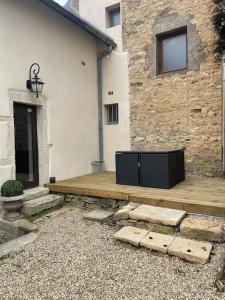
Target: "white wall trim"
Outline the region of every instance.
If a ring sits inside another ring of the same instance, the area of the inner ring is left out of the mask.
[[[29,105],[33,105],[37,107],[37,124],[38,146],[39,171],[39,185],[42,186],[43,184],[48,182],[49,178],[49,157],[48,138],[48,134],[47,111],[47,101],[45,97],[40,95],[39,98],[27,91],[23,90],[9,89],[10,120],[9,139],[10,156],[12,163],[12,172],[15,178],[15,154],[14,131],[14,117],[13,106],[14,102],[17,103],[25,104]]]

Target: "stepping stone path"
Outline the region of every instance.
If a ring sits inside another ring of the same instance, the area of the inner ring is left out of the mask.
[[[145,221],[158,224],[168,225],[173,226],[177,226],[185,216],[187,212],[178,210],[165,208],[151,206],[149,205],[142,205],[137,208],[133,210],[129,213],[129,217],[133,219]]]
[[[168,251],[169,254],[172,255],[179,257],[188,261],[196,263],[205,264],[208,260],[210,256],[210,253],[212,249],[212,245],[210,243],[206,242],[201,242],[187,239],[179,237],[176,237],[173,242],[169,248]]]
[[[127,242],[137,247],[140,245],[152,250],[155,250],[184,259],[188,261],[196,263],[204,264],[208,261],[212,249],[212,245],[207,242],[201,242],[187,239],[179,237],[171,236],[166,235],[152,232],[148,232],[147,230],[133,227],[129,226],[125,226],[113,236],[116,239],[125,242]]]
[[[148,233],[148,231],[144,229],[141,229],[129,226],[126,226],[124,227],[114,235],[115,239],[125,242],[127,242],[135,246],[139,246],[141,241]]]
[[[152,250],[156,250],[167,254],[169,246],[171,245],[175,238],[175,237],[167,235],[157,233],[153,232],[150,232],[141,240],[140,245],[150,249]]]
[[[182,222],[180,226],[180,234],[185,237],[204,241],[221,241],[223,236],[223,232],[221,224],[215,221],[209,220],[200,219],[196,219],[189,217],[182,221]]]
[[[101,209],[98,209],[94,210],[84,214],[83,217],[83,219],[89,220],[91,221],[102,222],[106,220],[113,215],[114,215],[114,211],[108,211]]]

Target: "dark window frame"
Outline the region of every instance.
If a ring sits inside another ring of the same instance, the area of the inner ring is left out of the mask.
[[[111,6],[107,7],[106,8],[106,27],[108,28],[112,28],[118,26],[122,25],[121,24],[121,8],[120,3],[117,3]],[[116,25],[112,25],[112,15],[113,13],[117,13],[119,10],[120,18],[120,24]]]
[[[105,107],[106,124],[107,125],[115,125],[119,124],[119,104],[117,103],[113,103],[111,104],[106,104]],[[113,111],[113,107],[116,107],[116,116],[114,116]],[[112,114],[110,118],[110,116],[111,112]]]
[[[185,26],[186,27],[181,27],[181,28],[170,31],[156,35],[157,49],[156,59],[157,63],[157,75],[158,75],[175,72],[186,70],[187,70],[188,66],[188,38],[187,27]],[[186,34],[186,67],[184,68],[180,68],[168,71],[164,71],[163,68],[163,41],[169,38],[179,36],[184,34]]]

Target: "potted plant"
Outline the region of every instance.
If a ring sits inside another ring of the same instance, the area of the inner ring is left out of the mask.
[[[23,206],[23,201],[25,197],[23,191],[24,191],[24,187],[22,183],[16,180],[8,180],[2,185],[1,190],[1,198],[3,209],[4,219],[12,221],[21,217],[21,209]]]

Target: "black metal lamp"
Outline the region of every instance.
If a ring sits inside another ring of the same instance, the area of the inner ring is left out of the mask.
[[[39,71],[40,73],[40,68],[39,64],[35,63],[31,65],[29,73],[29,80],[27,80],[27,90],[28,88],[31,92],[35,93],[37,98],[38,98],[39,94],[43,93],[42,92],[43,86],[45,83],[38,77]],[[32,79],[32,72],[34,76]]]

